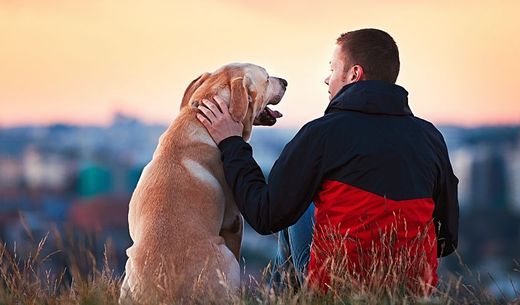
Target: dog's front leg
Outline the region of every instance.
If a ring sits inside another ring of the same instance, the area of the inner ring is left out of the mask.
[[[234,255],[238,262],[240,262],[240,251],[242,238],[243,234],[244,222],[242,215],[237,211],[235,215],[227,219],[224,219],[223,226],[220,231],[219,235],[223,237],[226,245]]]

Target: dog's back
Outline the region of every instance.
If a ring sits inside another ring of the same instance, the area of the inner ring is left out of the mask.
[[[203,127],[195,121],[194,109],[186,108],[162,136],[151,162],[145,168],[130,201],[129,220],[130,234],[134,243],[127,251],[128,259],[126,269],[126,275],[123,285],[127,295],[134,300],[156,300],[188,298],[212,294],[217,297],[226,292],[226,287],[204,287],[204,290],[199,290],[201,283],[220,283],[219,274],[238,274],[238,262],[233,254],[226,246],[223,238],[219,236],[225,211],[226,199],[230,199],[231,195],[225,182],[220,157],[220,152]],[[239,279],[227,279],[229,286],[238,286]]]

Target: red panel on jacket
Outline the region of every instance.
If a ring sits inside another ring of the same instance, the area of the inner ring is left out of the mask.
[[[417,293],[428,291],[427,287],[437,285],[437,242],[432,218],[435,202],[430,198],[395,201],[337,181],[326,180],[322,185],[321,190],[315,197],[315,227],[308,270],[310,284],[326,292],[328,285],[341,285],[341,281],[346,280],[351,285],[405,285]]]

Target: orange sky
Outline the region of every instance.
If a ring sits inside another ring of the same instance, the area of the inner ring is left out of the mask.
[[[383,28],[394,37],[400,49],[402,70],[397,82],[410,92],[410,105],[416,115],[435,122],[467,125],[520,123],[520,32],[520,1],[335,1],[215,0],[181,1],[94,0],[88,1],[66,0],[0,0],[0,126],[11,126],[16,124],[61,122],[108,124],[115,110],[138,116],[149,122],[168,123],[176,116],[184,89],[191,80],[203,72],[211,71],[228,62],[252,62],[266,67],[270,74],[287,78],[289,85],[285,98],[276,109],[285,114],[278,126],[297,127],[322,114],[328,101],[326,87],[323,82],[329,71],[328,64],[337,36],[344,31],[368,27]]]

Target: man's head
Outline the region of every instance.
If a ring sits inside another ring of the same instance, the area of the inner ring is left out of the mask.
[[[391,36],[385,32],[377,29],[362,29],[341,34],[336,43],[337,44],[332,56],[330,63],[331,69],[331,74],[325,79],[325,83],[329,86],[329,99],[331,99],[346,85],[361,80],[380,80],[395,83],[399,72],[400,65],[398,48],[395,42]]]

